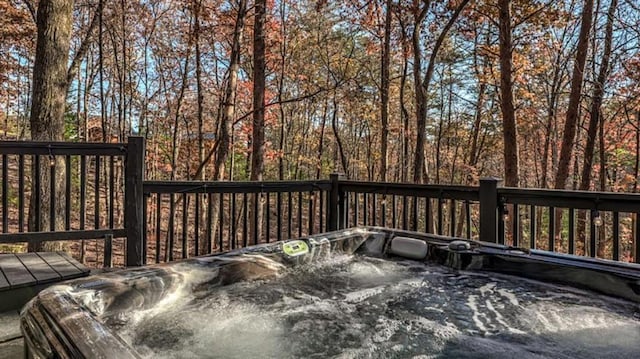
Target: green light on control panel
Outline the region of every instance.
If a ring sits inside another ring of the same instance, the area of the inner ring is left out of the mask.
[[[293,257],[305,254],[309,252],[308,246],[306,242],[299,240],[293,240],[295,241],[290,241],[283,244],[283,250],[286,255]]]

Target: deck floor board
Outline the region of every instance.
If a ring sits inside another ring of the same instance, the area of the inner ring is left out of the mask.
[[[15,254],[0,254],[0,267],[6,278],[8,282],[11,287],[19,286],[37,282],[37,281],[31,274],[28,270]]]
[[[38,252],[37,254],[54,270],[63,278],[70,277],[75,277],[83,275],[84,271],[80,269],[70,261],[68,257],[57,252]],[[86,273],[88,273],[89,269],[86,269]]]
[[[37,280],[38,283],[42,283],[56,280],[57,279],[62,279],[62,276],[57,272],[42,259],[38,254],[34,253],[22,253],[17,256],[24,265],[29,271],[33,277]]]
[[[0,289],[7,287],[9,287],[9,283],[6,278],[1,268],[0,269]]]
[[[64,280],[82,277],[90,274],[90,270],[63,252],[39,252],[35,253],[17,253],[0,254],[0,312],[19,309],[31,298],[51,284]]]

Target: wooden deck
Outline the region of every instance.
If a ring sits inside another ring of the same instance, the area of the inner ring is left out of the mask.
[[[24,304],[41,290],[54,283],[65,280],[86,276],[90,273],[89,269],[63,252],[40,252],[34,253],[0,254],[0,312],[21,308]]]

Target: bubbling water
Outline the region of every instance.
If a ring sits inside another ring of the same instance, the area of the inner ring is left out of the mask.
[[[237,283],[197,293],[183,293],[181,300],[173,300],[171,305],[141,314],[120,329],[122,338],[148,358],[200,357],[241,358],[435,358],[446,357],[469,358],[569,358],[636,357],[640,351],[640,321],[636,304],[608,299],[594,294],[515,278],[454,271],[444,267],[403,260],[385,260],[368,257],[340,255],[319,263],[288,269],[276,279]]]

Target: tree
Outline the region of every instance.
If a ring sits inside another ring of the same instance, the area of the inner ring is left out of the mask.
[[[575,137],[584,76],[584,71],[589,44],[589,36],[593,14],[593,0],[585,0],[581,16],[582,20],[578,39],[577,50],[573,70],[570,95],[565,122],[558,166],[555,184],[555,189],[564,189],[569,175],[570,162],[572,158]]]
[[[519,182],[518,177],[518,149],[516,119],[513,95],[512,66],[512,53],[513,47],[511,37],[511,23],[510,0],[499,0],[498,4],[499,10],[499,27],[500,61],[500,87],[501,99],[500,104],[503,120],[503,146],[505,177],[505,185],[511,187],[517,187]]]
[[[88,50],[102,7],[101,2],[69,66],[67,66],[69,59],[70,41],[72,33],[73,9],[74,2],[70,0],[43,0],[38,3],[36,19],[37,34],[35,58],[33,72],[32,99],[30,119],[31,137],[33,141],[64,141],[64,118],[67,95],[70,83],[74,80],[81,61]],[[40,175],[40,188],[35,188],[36,180],[32,184],[32,193],[40,193],[40,198],[32,194],[29,209],[29,230],[54,230],[63,228],[65,199],[64,182],[56,180],[54,193],[50,192],[52,178],[51,167],[55,167],[55,178],[65,178],[65,169],[61,161],[56,161],[52,158],[47,161],[40,161],[40,167],[36,169],[34,161],[33,173]],[[35,206],[40,206],[46,210],[53,206],[56,219],[54,224],[46,214],[35,218]],[[29,250],[41,250],[42,243],[31,242]],[[55,203],[51,204],[51,197],[55,194]]]
[[[380,95],[381,103],[380,108],[381,130],[381,149],[380,180],[386,183],[387,179],[388,155],[389,115],[389,89],[390,65],[392,9],[392,0],[386,0],[385,14],[384,31],[381,61],[381,86]]]
[[[68,86],[68,63],[72,23],[73,0],[41,0],[38,5],[37,18],[37,37],[35,59],[33,74],[33,84],[30,123],[32,141],[64,141],[64,124],[63,117],[65,112],[66,98]],[[62,229],[64,225],[64,183],[56,180],[55,203],[52,203],[51,182],[55,177],[64,178],[64,166],[58,165],[51,159],[40,162],[39,168],[35,160],[33,166],[33,173],[40,176],[40,187],[36,186],[37,181],[32,181],[31,198],[29,209],[29,229],[33,231]],[[30,242],[29,250],[36,251],[42,250],[44,244],[40,242]],[[49,222],[50,217],[46,214],[52,205],[54,209],[56,220],[54,224]],[[40,219],[36,218],[36,205],[42,208]],[[55,176],[51,177],[50,165],[55,166]]]
[[[416,14],[412,39],[414,55],[414,81],[416,101],[417,133],[415,152],[414,173],[414,183],[422,183],[425,179],[425,159],[424,154],[425,148],[426,126],[429,88],[432,78],[438,53],[448,33],[470,0],[462,0],[455,8],[453,12],[437,37],[429,58],[426,71],[423,78],[421,75],[421,56],[420,35],[422,23],[426,17],[431,3],[430,1],[426,1]]]

